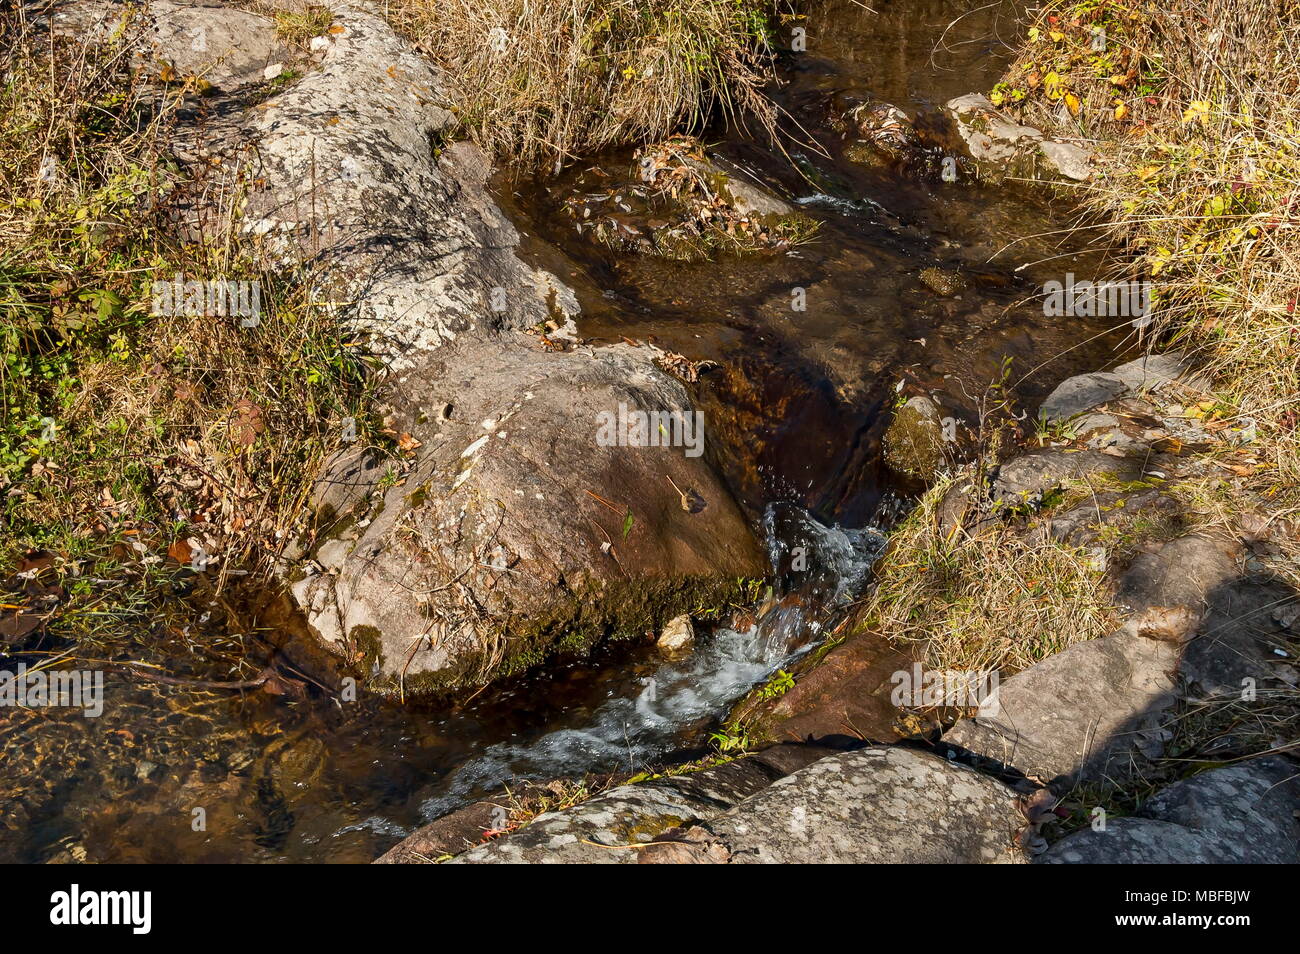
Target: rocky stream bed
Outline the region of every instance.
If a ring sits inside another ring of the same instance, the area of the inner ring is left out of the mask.
[[[782,59],[783,150],[738,127],[575,160],[555,176],[521,178],[457,136],[444,76],[364,3],[330,4],[335,24],[286,83],[264,96],[265,68],[285,58],[267,18],[243,10],[160,1],[150,6],[160,37],[206,25],[215,105],[195,130],[191,158],[252,182],[240,226],[286,264],[307,251],[353,305],[340,320],[384,362],[383,414],[414,451],[398,460],[348,446],[330,458],[313,494],[311,530],[285,554],[276,620],[295,659],[320,678],[296,692],[229,693],[110,680],[104,717],[8,711],[2,733],[9,772],[0,856],[27,861],[455,861],[467,863],[1298,861],[1296,765],[1281,755],[1230,764],[1165,785],[1131,815],[1048,842],[1040,832],[1060,801],[1080,785],[1115,786],[1163,750],[1179,700],[1255,682],[1293,686],[1297,620],[1273,612],[1295,597],[1250,565],[1250,542],[1230,533],[1172,533],[1113,570],[1115,629],[1004,679],[994,709],[953,720],[891,703],[891,675],[913,664],[908,653],[859,631],[819,652],[871,584],[871,567],[918,492],[972,449],[944,433],[977,433],[990,385],[1009,387],[1022,414],[1071,428],[1069,438],[1011,450],[985,481],[954,485],[940,512],[952,532],[978,534],[991,499],[1015,514],[1016,532],[1093,545],[1119,517],[1165,515],[1176,506],[1161,488],[1193,464],[1170,447],[1224,441],[1167,412],[1203,386],[1176,353],[1144,358],[1130,322],[1044,314],[1044,283],[1101,269],[1101,253],[1059,235],[1068,207],[1043,184],[1092,176],[1087,144],[1055,142],[1009,120],[981,98],[1005,63],[993,9],[955,20],[955,3],[828,4],[836,30]],[[700,414],[702,446],[607,446],[595,437],[600,416],[622,407],[662,413],[660,434]],[[566,802],[564,785],[528,825],[506,825],[521,793],[589,775],[627,782]],[[740,758],[710,757],[709,734],[743,714],[763,744]],[[1086,482],[1098,490],[1065,513],[1036,507],[1060,488]],[[112,13],[112,3],[73,3],[53,22],[84,26]],[[798,678],[782,693],[751,693],[787,670]],[[238,617],[203,619],[233,639]],[[346,674],[361,677],[361,695],[344,698]],[[191,828],[193,807],[208,808],[206,830]]]

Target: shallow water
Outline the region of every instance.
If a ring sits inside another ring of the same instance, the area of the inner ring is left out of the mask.
[[[948,97],[990,86],[1001,68],[1007,8],[987,7],[948,26],[968,7],[946,0],[876,2],[874,13],[853,2],[832,3],[808,25],[808,52],[786,61],[787,158],[728,131],[706,137],[823,223],[817,240],[789,255],[691,266],[601,253],[574,235],[552,210],[587,165],[580,162],[555,181],[504,185],[503,203],[527,235],[525,254],[573,283],[584,306],[579,332],[598,341],[627,336],[722,364],[696,387],[719,463],[771,550],[776,596],[758,622],[708,634],[688,659],[666,662],[646,646],[614,647],[487,690],[457,708],[400,707],[370,699],[342,706],[311,689],[302,700],[260,692],[211,692],[108,676],[106,711],[95,720],[66,709],[1,710],[0,861],[370,861],[415,827],[472,796],[512,779],[645,769],[674,754],[696,752],[731,702],[814,643],[834,604],[859,592],[887,516],[880,506],[894,491],[878,460],[886,407],[901,379],[940,395],[946,405],[966,414],[1009,356],[1026,407],[1063,376],[1102,365],[1123,339],[1086,320],[1046,318],[1032,297],[1045,279],[1096,273],[1087,250],[1059,247],[1053,210],[1007,187],[917,181],[847,163],[824,123],[829,96],[854,90],[894,102],[926,125]],[[177,651],[168,629],[125,636],[114,658],[150,659],[174,674],[205,674],[213,662]],[[794,545],[817,547],[820,576],[788,601],[782,583]],[[244,632],[226,617],[200,624],[203,600],[176,609],[176,624],[241,647]],[[979,280],[958,297],[939,297],[916,278],[928,266],[959,267]],[[788,305],[793,287],[806,289],[810,309],[794,314]],[[206,830],[195,831],[195,808],[205,814]],[[597,159],[627,163],[628,154]]]

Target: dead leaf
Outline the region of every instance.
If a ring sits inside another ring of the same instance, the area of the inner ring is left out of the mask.
[[[255,442],[258,435],[265,431],[266,427],[261,408],[245,398],[240,398],[236,403],[234,409],[234,417],[230,424],[230,431],[234,442],[248,448]]]

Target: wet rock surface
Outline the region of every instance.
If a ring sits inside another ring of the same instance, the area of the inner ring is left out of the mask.
[[[971,158],[986,174],[1019,178],[1052,178],[1083,182],[1093,176],[1092,155],[1082,144],[1049,139],[1038,129],[1017,123],[999,111],[987,97],[981,94],[968,94],[949,101],[947,105]]]
[[[945,461],[945,427],[943,415],[938,406],[926,396],[910,397],[896,412],[884,436],[884,457],[889,467],[904,478],[927,483],[934,480]]]
[[[904,715],[892,701],[896,673],[910,669],[913,658],[890,647],[872,633],[854,633],[828,652],[824,659],[811,659],[792,668],[795,684],[778,698],[766,698],[760,689],[734,708],[727,722],[738,722],[759,739],[813,742],[836,738],[863,738],[879,742],[889,742],[927,732],[938,725],[933,720]]]

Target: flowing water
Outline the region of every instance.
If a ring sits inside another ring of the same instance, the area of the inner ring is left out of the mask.
[[[569,280],[584,305],[578,331],[596,342],[626,336],[721,365],[696,387],[719,464],[769,547],[776,591],[755,618],[704,635],[693,655],[667,662],[647,647],[611,647],[484,691],[454,707],[399,706],[370,699],[343,706],[326,696],[222,692],[108,676],[104,714],[93,720],[67,709],[1,710],[0,861],[370,861],[419,824],[507,781],[646,769],[672,757],[698,752],[728,705],[814,643],[837,605],[861,592],[888,521],[882,502],[898,494],[880,464],[880,440],[897,383],[927,390],[967,419],[982,391],[1012,358],[1017,389],[1028,407],[1063,376],[1103,365],[1123,339],[1084,319],[1047,319],[1032,296],[1046,279],[1096,273],[1088,250],[1061,246],[1054,237],[1061,224],[1043,200],[997,186],[930,182],[852,164],[827,126],[828,111],[845,96],[866,94],[901,106],[925,128],[950,96],[989,87],[1003,66],[1006,8],[932,0],[873,3],[874,10],[843,0],[808,22],[808,51],[784,63],[785,156],[733,131],[718,131],[708,140],[822,223],[817,240],[784,256],[689,265],[603,251],[587,244],[555,210],[594,163],[627,168],[630,153],[596,157],[549,181],[502,182],[502,202],[526,235],[524,254]],[[193,617],[129,636],[131,653],[179,674],[204,672],[195,651],[178,652],[175,635],[190,626],[231,650],[250,642],[238,617],[215,612],[204,624],[200,596]],[[818,576],[787,600],[783,574],[794,544],[807,548]],[[959,296],[936,295],[917,280],[921,269],[959,269],[974,280]],[[789,308],[791,289],[802,288],[812,304],[804,313]]]

